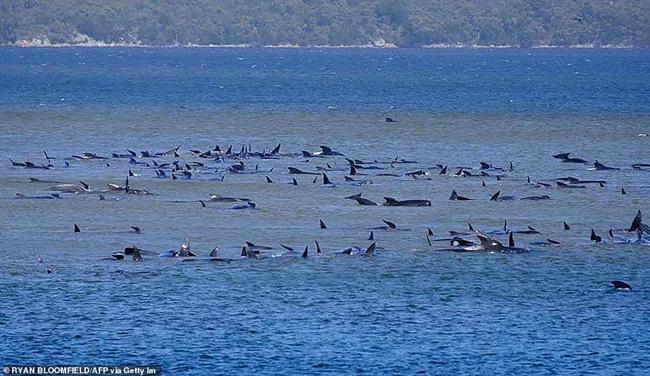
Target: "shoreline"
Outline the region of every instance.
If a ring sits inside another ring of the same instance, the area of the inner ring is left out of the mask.
[[[155,45],[124,43],[103,43],[99,42],[91,43],[28,43],[22,42],[0,44],[0,47],[33,48],[162,48],[204,48],[227,49],[338,49],[646,49],[650,47],[635,46],[627,45],[603,45],[583,44],[563,46],[564,45],[538,45],[530,46],[508,45],[478,45],[456,44],[441,44],[425,45],[413,47],[401,47],[393,44],[377,45],[372,44],[360,45],[292,45],[288,44],[274,45],[264,45],[260,46],[248,44],[212,45],[185,44],[183,45]]]

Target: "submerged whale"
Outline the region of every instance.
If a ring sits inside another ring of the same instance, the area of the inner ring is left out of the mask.
[[[349,247],[337,252],[337,255],[355,256],[364,256],[366,257],[373,256],[374,252],[376,248],[376,242],[373,242],[365,251],[362,249],[358,247]]]
[[[377,206],[378,204],[368,199],[361,197],[362,193],[359,193],[354,195],[345,197],[345,199],[351,199],[357,201],[358,205],[371,206]]]
[[[490,201],[497,201],[495,202],[504,201],[511,201],[515,199],[515,197],[511,195],[507,196],[501,196],[501,191],[499,190],[491,196]]]
[[[16,193],[15,196],[16,199],[58,199],[63,198],[57,193],[50,193],[49,195],[39,196],[30,196],[20,193]]]
[[[295,174],[314,175],[320,175],[320,173],[316,172],[310,172],[304,171],[300,169],[292,167],[288,167],[289,173],[290,174]]]
[[[586,160],[579,158],[570,157],[568,156],[572,153],[571,152],[567,152],[565,153],[561,153],[554,155],[553,154],[553,158],[559,159],[563,162],[570,163],[579,163],[586,164],[587,162]]]
[[[81,185],[71,184],[57,184],[47,189],[53,191],[57,191],[65,193],[89,193],[93,192],[89,189],[89,185],[81,181],[80,182]]]
[[[622,281],[616,280],[612,281],[611,282],[614,288],[614,290],[619,291],[631,291],[632,289],[632,287],[627,283]]]
[[[397,206],[412,207],[431,206],[431,202],[428,200],[421,200],[417,199],[409,200],[398,200],[394,198],[390,197],[384,197],[385,202],[382,206]]]
[[[247,198],[231,197],[227,197],[215,194],[210,194],[209,196],[209,200],[213,202],[247,202],[251,201],[251,200]]]
[[[597,160],[595,160],[593,165],[593,169],[596,170],[620,170],[620,168],[612,167],[607,166],[601,163]]]
[[[436,251],[466,252],[483,252],[506,253],[525,253],[530,251],[528,249],[516,247],[515,244],[512,232],[509,233],[509,243],[507,246],[496,240],[484,234],[475,234],[480,243],[476,244],[469,242],[469,245],[465,245],[467,241],[462,242],[456,241],[456,244],[453,240],[451,245],[459,245],[455,248],[440,249]]]
[[[453,189],[450,197],[449,200],[454,201],[464,201],[473,200],[470,198],[458,195],[456,191],[454,190]]]

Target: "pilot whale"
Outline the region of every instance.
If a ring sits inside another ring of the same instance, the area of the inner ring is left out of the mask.
[[[525,253],[530,251],[528,249],[516,247],[515,244],[512,231],[509,234],[509,243],[507,246],[496,240],[484,234],[477,234],[476,236],[479,240],[480,243],[476,245],[465,245],[455,248],[437,250],[440,251],[463,252],[484,252],[507,253]]]
[[[412,207],[431,206],[431,202],[428,200],[420,200],[416,199],[412,200],[398,200],[394,198],[390,197],[384,197],[385,202],[382,206],[397,206]]]
[[[362,193],[359,193],[354,195],[345,197],[345,199],[351,199],[357,201],[358,205],[371,206],[377,206],[378,204],[368,199],[361,197]]]

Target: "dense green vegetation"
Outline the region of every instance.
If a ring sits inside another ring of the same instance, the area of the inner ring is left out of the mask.
[[[596,46],[611,45],[650,46],[650,0],[636,0],[591,1],[585,0],[458,0],[454,1],[432,0],[207,0],[0,0],[0,43],[4,44],[36,38],[54,43],[75,43],[83,35],[107,43],[129,43],[155,45],[197,44],[302,45],[365,45],[382,39],[397,46],[419,46],[437,44],[491,45],[514,45],[519,46],[592,44]]]

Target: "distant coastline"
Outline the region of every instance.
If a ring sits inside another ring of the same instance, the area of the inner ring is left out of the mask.
[[[411,48],[436,49],[516,49],[520,48],[533,49],[642,49],[648,47],[642,47],[630,45],[603,45],[587,44],[565,45],[535,45],[531,46],[509,45],[475,45],[458,43],[456,44],[439,44],[425,45],[413,47],[403,47],[390,43],[373,43],[354,45],[298,45],[290,44],[268,45],[257,45],[244,43],[240,44],[209,45],[195,44],[153,45],[137,43],[110,43],[98,41],[90,41],[78,43],[51,43],[46,40],[35,39],[30,41],[22,40],[15,43],[10,43],[0,44],[0,47],[43,48],[270,48],[287,49],[291,48],[336,49],[388,49]]]
[[[525,0],[504,0],[496,3],[479,0],[462,0],[451,2],[424,0],[362,0],[335,2],[325,0],[267,1],[163,1],[141,0],[115,1],[90,0],[32,1],[0,1],[0,44],[25,47],[135,47],[162,48],[178,47],[239,48],[524,48],[650,48],[650,7],[640,0],[620,0],[616,2],[592,2],[580,0],[535,1]]]

